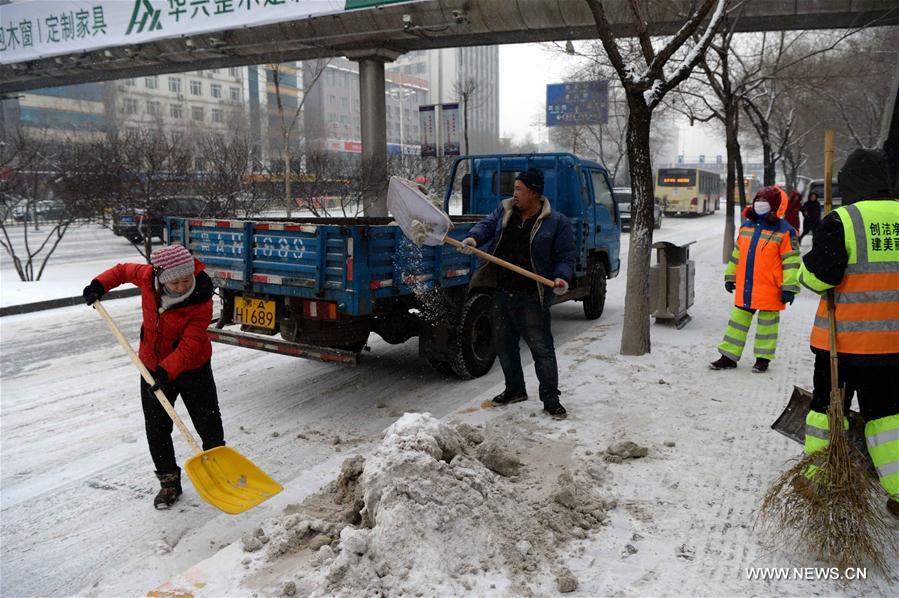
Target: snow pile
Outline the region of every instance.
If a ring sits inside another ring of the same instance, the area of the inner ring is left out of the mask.
[[[527,446],[508,423],[490,426],[483,432],[465,423],[452,427],[426,414],[406,414],[386,430],[382,444],[365,462],[359,456],[345,462],[340,478],[301,510],[319,515],[330,510],[330,520],[295,513],[273,522],[269,529],[244,539],[244,551],[263,553],[268,567],[283,570],[276,561],[303,548],[316,550],[310,567],[294,568],[288,578],[270,579],[270,585],[259,591],[319,595],[370,595],[403,593],[413,595],[513,592],[528,592],[536,584],[546,590],[574,591],[578,581],[564,566],[565,544],[584,537],[606,520],[605,504],[594,493],[595,480],[563,469],[548,472],[533,463],[552,441],[535,432],[527,440],[536,449],[521,462],[516,453],[528,454]],[[331,509],[323,509],[322,503],[331,501]]]

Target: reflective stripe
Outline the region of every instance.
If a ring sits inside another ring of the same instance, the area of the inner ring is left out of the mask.
[[[868,245],[867,232],[861,212],[856,205],[849,205],[842,208],[849,216],[853,226],[854,231],[856,255],[856,263],[868,263]]]
[[[778,334],[777,333],[771,334],[759,334],[757,333],[755,337],[756,342],[757,341],[762,340],[777,340],[778,336]]]
[[[829,440],[829,430],[817,428],[817,427],[807,424],[805,431],[806,436],[810,436],[821,439],[825,440]]]
[[[775,354],[775,350],[767,350],[757,347],[754,350],[754,355],[757,357],[772,358]]]
[[[860,263],[848,264],[846,268],[846,274],[884,273],[899,273],[899,262],[870,262],[866,263]]]
[[[800,252],[797,250],[792,250],[782,255],[783,258],[789,258],[795,256],[799,256]]]
[[[797,285],[785,285],[783,286],[782,287],[782,291],[795,293],[799,293],[801,288]]]
[[[899,473],[899,461],[894,461],[876,468],[878,472],[879,477],[882,478],[898,473]]]
[[[837,332],[888,332],[899,331],[899,319],[893,319],[891,320],[838,320],[836,323]],[[827,330],[829,327],[828,318],[821,316],[816,316],[814,326]]]
[[[738,258],[734,256],[731,256],[730,261],[731,263],[738,264]]]
[[[770,325],[774,325],[779,323],[779,318],[775,317],[770,319],[768,318],[763,319],[761,316],[758,320],[758,325],[761,326]]]
[[[867,445],[869,448],[873,448],[882,444],[899,440],[899,428],[895,429],[887,430],[866,438]]]
[[[726,274],[724,278],[725,278],[725,282],[735,282],[736,278],[735,274]]]
[[[725,335],[723,340],[727,343],[740,347],[744,346],[746,339],[737,339],[731,336]]]
[[[869,303],[892,302],[899,302],[899,290],[882,290],[880,291],[839,292],[835,294],[835,301],[838,303]]]
[[[728,327],[745,332],[749,332],[749,326],[744,325],[736,322],[734,320],[730,320],[728,323]]]
[[[783,270],[793,269],[797,269],[801,266],[800,265],[797,261],[796,263],[787,263],[783,264]]]

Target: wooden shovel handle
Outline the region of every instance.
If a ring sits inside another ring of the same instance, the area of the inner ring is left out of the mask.
[[[100,301],[98,300],[93,305],[106,322],[110,330],[136,366],[147,383],[152,386],[155,382],[152,376],[133,349],[130,344]],[[202,450],[161,390],[156,390],[155,395],[172,420],[181,432],[195,453],[202,453]]]
[[[471,252],[481,258],[513,271],[528,278],[532,279],[545,285],[552,288],[556,287],[555,282],[537,274],[509,262],[496,257],[479,249],[472,247]],[[446,235],[444,242],[459,248],[463,247],[463,243]]]

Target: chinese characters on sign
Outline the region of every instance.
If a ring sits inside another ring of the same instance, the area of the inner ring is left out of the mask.
[[[460,155],[460,146],[458,125],[459,107],[459,103],[441,104],[443,132],[442,130],[443,142],[443,155],[447,156],[456,155]]]
[[[103,0],[63,2],[59,0],[23,0],[0,5],[0,63],[8,64],[76,52],[83,52],[104,48],[245,27],[270,24],[392,3],[401,0]]]
[[[431,105],[419,106],[421,137],[421,156],[426,157],[433,157],[437,155],[436,134],[436,106]]]
[[[874,252],[891,252],[899,249],[899,222],[873,222],[869,223],[870,241],[870,250]]]
[[[608,122],[608,82],[603,80],[547,85],[546,110],[546,126],[579,125],[587,125],[604,124]]]

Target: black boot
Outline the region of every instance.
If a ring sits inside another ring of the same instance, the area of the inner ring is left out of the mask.
[[[752,371],[754,373],[763,373],[767,371],[769,366],[770,360],[763,358],[757,358],[756,362],[753,366]]]
[[[710,369],[715,370],[733,369],[737,367],[737,363],[728,357],[723,355],[718,359],[718,360],[709,364]]]
[[[156,475],[160,482],[161,488],[154,500],[154,507],[157,509],[168,509],[171,505],[175,503],[182,493],[182,489],[180,481],[180,469],[178,472],[162,474],[156,471]]]
[[[512,392],[505,390],[494,397],[492,401],[494,405],[505,405],[519,402],[527,400],[527,394],[523,392]]]

